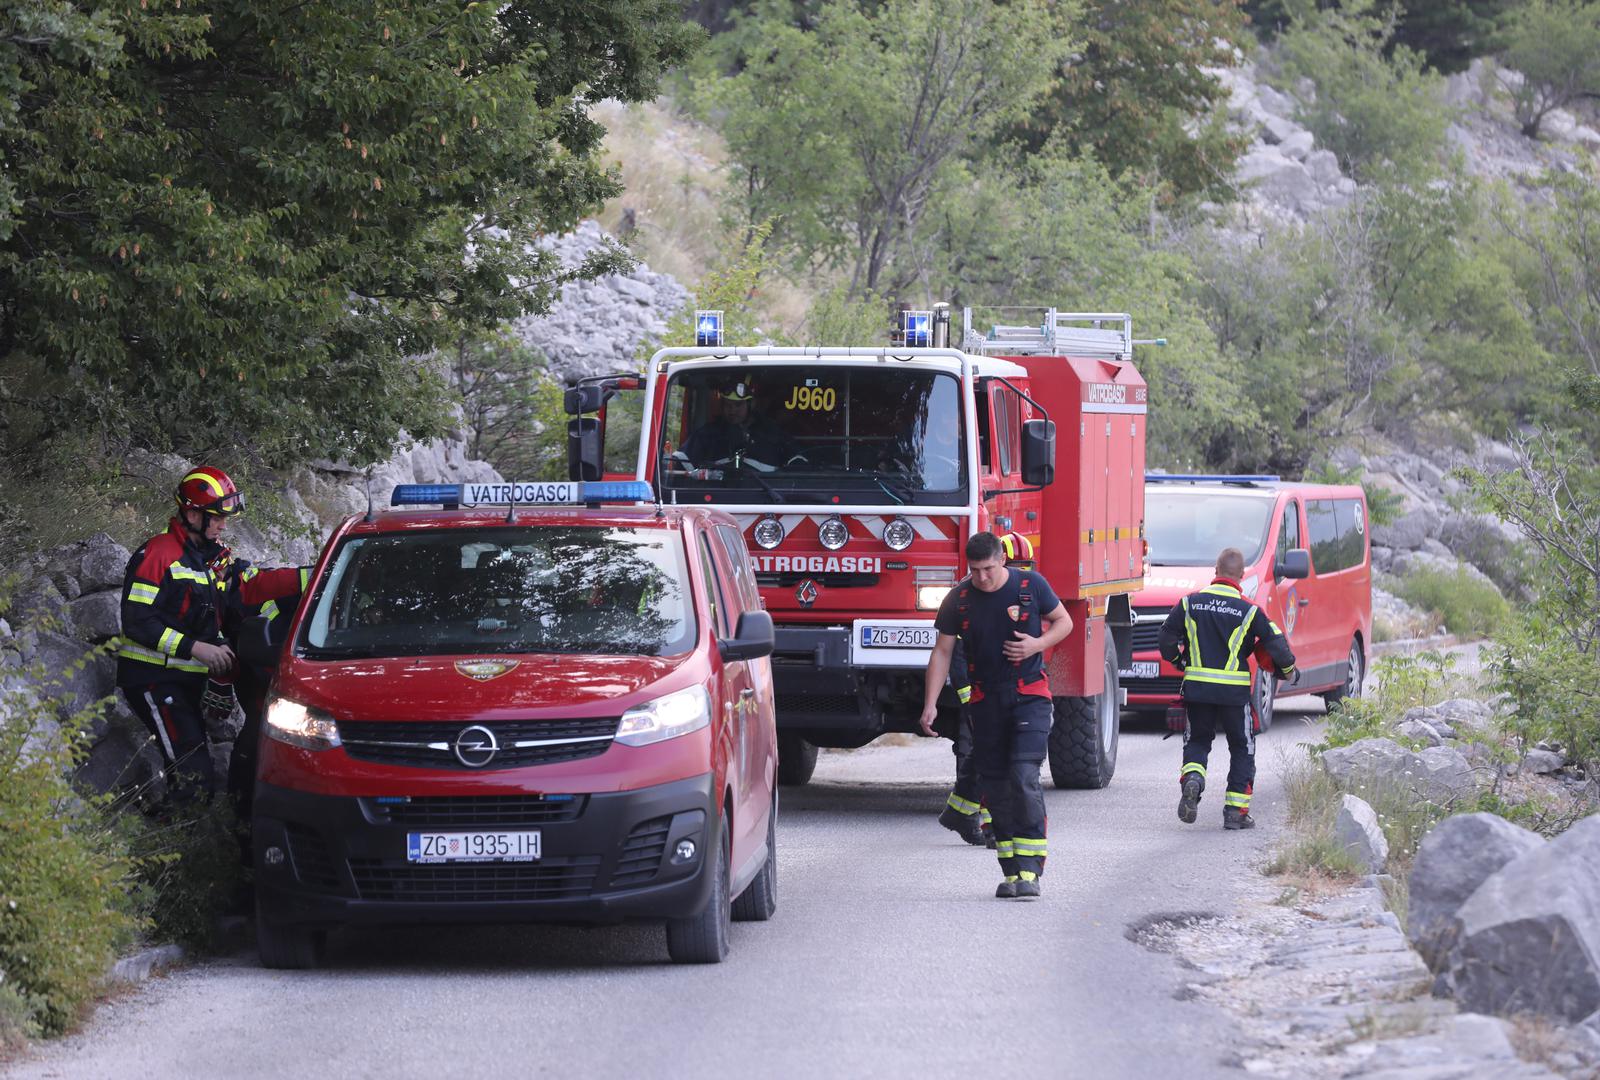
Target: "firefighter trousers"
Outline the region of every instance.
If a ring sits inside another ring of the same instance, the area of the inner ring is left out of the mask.
[[[1190,774],[1197,774],[1204,790],[1207,764],[1214,739],[1219,730],[1225,734],[1230,753],[1225,805],[1248,810],[1255,776],[1255,740],[1249,706],[1185,702],[1188,721],[1180,780],[1181,784]]]
[[[955,783],[946,804],[963,815],[980,814],[984,824],[990,823],[990,814],[986,807],[974,749],[973,723],[970,709],[964,705],[960,711],[960,716],[953,741],[953,748],[956,761]]]
[[[973,722],[974,750],[981,786],[992,818],[997,850],[1002,872],[1008,879],[1041,877],[1047,852],[1045,808],[1040,777],[1041,766],[1046,756],[1054,705],[1050,698],[1004,692],[973,701],[969,706]]]
[[[132,711],[150,731],[161,753],[168,782],[169,799],[177,805],[200,799],[209,799],[215,788],[215,771],[210,752],[200,701],[206,683],[156,682],[120,688]]]

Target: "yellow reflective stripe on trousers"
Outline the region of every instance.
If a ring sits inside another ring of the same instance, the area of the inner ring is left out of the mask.
[[[1242,808],[1249,808],[1251,796],[1246,793],[1240,793],[1229,791],[1226,792],[1224,802],[1226,806]]]
[[[147,604],[154,604],[158,594],[158,586],[136,581],[130,585],[127,598],[131,602]]]
[[[170,656],[176,656],[178,648],[183,640],[183,635],[178,631],[169,627],[163,630],[158,641],[158,646],[162,652]]]
[[[1207,773],[1206,766],[1199,763],[1192,762],[1185,763],[1180,771],[1180,778],[1191,773],[1197,773],[1200,777],[1204,778]]]
[[[1013,849],[1016,856],[1023,857],[1038,857],[1042,858],[1047,856],[1047,840],[1043,838],[1013,838]]]
[[[997,840],[996,852],[999,859],[1013,858],[1015,854],[1013,841],[1007,840]]]
[[[952,792],[947,799],[947,805],[951,808],[964,815],[970,815],[978,811],[979,805],[975,802],[960,797]]]
[[[986,807],[980,807],[980,820],[982,824],[987,825],[992,824],[992,817],[989,811]]]

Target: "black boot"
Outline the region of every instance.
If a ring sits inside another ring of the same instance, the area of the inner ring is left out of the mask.
[[[1202,781],[1197,774],[1191,773],[1183,779],[1181,787],[1182,792],[1178,809],[1178,818],[1185,823],[1195,823],[1197,816],[1199,803],[1202,791]]]
[[[939,824],[956,833],[966,842],[975,846],[984,846],[985,842],[977,813],[963,814],[952,807],[948,806],[940,814],[938,820]]]
[[[1227,830],[1237,830],[1254,829],[1255,823],[1247,809],[1227,805],[1224,809],[1224,818],[1223,827]]]
[[[1038,878],[1033,876],[1020,876],[1015,885],[1015,898],[1019,900],[1035,900],[1041,898],[1041,884]]]
[[[1008,877],[998,885],[994,894],[996,898],[1007,899],[1014,899],[1017,895],[1017,883],[1016,879]]]

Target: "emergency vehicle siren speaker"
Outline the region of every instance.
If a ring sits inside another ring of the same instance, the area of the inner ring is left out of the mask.
[[[695,345],[702,347],[714,347],[723,345],[723,310],[698,310],[695,316]]]
[[[932,310],[913,310],[902,312],[902,327],[904,335],[904,343],[907,348],[931,348],[933,315]]]

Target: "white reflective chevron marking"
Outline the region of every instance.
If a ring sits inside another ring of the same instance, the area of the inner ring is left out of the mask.
[[[759,519],[759,515],[749,514],[735,514],[734,518],[741,532],[746,530]]]
[[[785,537],[789,536],[800,522],[806,519],[806,515],[784,515],[779,520],[784,532]],[[814,518],[811,520],[819,522],[826,519],[818,518]]]
[[[886,523],[882,517],[876,516],[862,516],[856,518],[871,534],[876,539],[881,540]]]
[[[911,516],[906,518],[918,536],[928,540],[941,541],[947,539],[946,535],[940,527],[927,517],[923,516]]]

